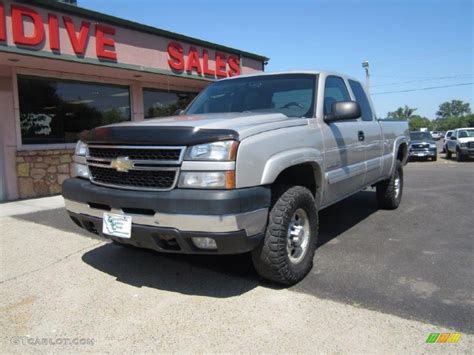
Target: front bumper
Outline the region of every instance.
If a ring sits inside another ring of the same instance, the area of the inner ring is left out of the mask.
[[[150,192],[122,190],[97,186],[86,180],[72,177],[63,183],[63,191],[66,207],[73,221],[82,228],[111,239],[141,247],[170,252],[191,253],[213,253],[232,254],[246,252],[254,248],[262,237],[266,226],[270,201],[270,189],[266,187],[257,187],[234,190],[190,190],[177,189],[165,192]],[[132,216],[132,238],[126,239],[109,236],[102,233],[102,219],[104,211]],[[192,237],[208,237],[216,240],[217,250],[198,249],[192,242]]]
[[[464,147],[459,147],[459,149],[462,155],[467,156],[473,157],[474,155],[474,148]]]
[[[435,148],[429,148],[425,149],[411,149],[409,153],[409,156],[413,158],[418,157],[422,158],[425,157],[435,157],[437,154],[437,149]]]

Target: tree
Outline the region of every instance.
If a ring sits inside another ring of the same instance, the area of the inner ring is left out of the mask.
[[[474,127],[474,114],[469,114],[469,115],[462,117],[437,118],[434,122],[434,127],[438,130],[446,131],[463,127]]]
[[[454,117],[463,117],[467,115],[471,114],[470,104],[466,103],[461,100],[453,100],[450,102],[445,102],[440,105],[438,110],[436,114],[438,118],[444,119]]]
[[[419,128],[427,128],[428,130],[432,130],[433,124],[433,122],[429,119],[425,117],[422,117],[418,115],[414,115],[410,118],[409,123],[410,132],[411,131],[417,131],[421,129]]]
[[[413,115],[417,108],[411,108],[406,105],[404,107],[400,107],[396,110],[392,112],[388,112],[387,116],[388,118],[405,120],[409,120]]]

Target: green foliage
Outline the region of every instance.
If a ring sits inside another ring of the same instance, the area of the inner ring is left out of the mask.
[[[470,104],[464,102],[460,100],[453,100],[450,102],[445,102],[440,105],[438,110],[436,114],[438,118],[434,121],[434,125],[437,130],[441,130],[445,131],[462,127],[474,127],[474,116],[471,112]]]
[[[413,114],[417,109],[408,107],[407,105],[400,107],[396,110],[388,113],[388,118],[397,119],[408,120],[409,124],[410,130],[415,131],[420,130],[420,128],[426,128],[429,130],[445,131],[463,127],[474,127],[474,116],[471,112],[470,104],[466,103],[461,100],[451,100],[453,101],[441,103],[437,112],[437,118],[433,120]]]
[[[444,119],[448,118],[457,117],[463,117],[467,115],[471,114],[471,109],[469,103],[465,103],[460,100],[453,100],[450,102],[445,102],[440,105],[438,110],[436,114],[438,118]]]
[[[474,127],[474,114],[471,114],[463,117],[459,117],[439,118],[437,119],[433,122],[435,129],[445,131],[463,127]]]
[[[418,115],[415,115],[411,117],[409,121],[409,125],[410,131],[418,131],[422,128],[427,128],[428,130],[432,130],[433,126],[433,122],[429,119],[425,117],[422,117]]]
[[[406,105],[404,107],[400,107],[396,110],[392,112],[388,112],[387,117],[393,119],[409,120],[413,115],[417,108],[411,108]]]

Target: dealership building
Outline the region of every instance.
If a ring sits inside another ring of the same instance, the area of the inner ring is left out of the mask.
[[[266,57],[114,17],[61,2],[41,0],[31,1],[19,1],[3,0],[0,6],[0,201],[60,194],[62,182],[70,176],[72,155],[78,133],[97,126],[125,121],[140,121],[155,117],[171,115],[178,109],[183,109],[208,83],[221,78],[263,71]]]

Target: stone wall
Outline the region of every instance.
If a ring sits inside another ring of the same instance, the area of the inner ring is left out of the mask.
[[[18,182],[18,192],[20,198],[28,198],[54,195],[61,193],[61,186],[64,181],[70,177],[70,173],[72,169],[72,158],[73,150],[39,150],[37,151],[18,151],[16,155],[16,166]]]

